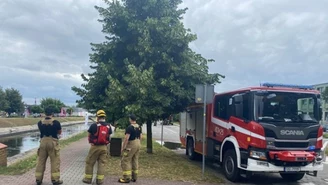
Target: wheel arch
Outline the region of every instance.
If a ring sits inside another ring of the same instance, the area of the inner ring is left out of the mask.
[[[187,134],[186,139],[185,143],[186,141],[185,146],[189,145],[188,144],[189,139],[192,139],[194,146],[195,149],[195,139],[194,135],[188,135]]]
[[[237,139],[233,136],[228,136],[230,137],[226,137],[222,143],[220,153],[220,162],[224,161],[223,160],[224,151],[227,151],[229,149],[234,149],[234,150],[236,154],[237,160],[237,164],[238,168],[241,168],[240,164],[241,162],[240,156],[240,152],[239,145]]]

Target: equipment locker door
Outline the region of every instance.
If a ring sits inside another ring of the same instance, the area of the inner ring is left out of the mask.
[[[180,137],[186,137],[186,133],[187,125],[186,123],[187,119],[186,121],[187,117],[187,113],[185,112],[184,112],[180,114]]]
[[[187,117],[186,121],[187,119],[186,125],[187,131],[189,131],[191,133],[193,134],[191,135],[195,135],[196,128],[195,125],[195,115],[196,117],[195,111],[192,111],[187,113]]]
[[[196,113],[196,136],[195,140],[198,142],[202,142],[203,140],[203,115],[204,113],[203,108],[199,108],[195,113]]]

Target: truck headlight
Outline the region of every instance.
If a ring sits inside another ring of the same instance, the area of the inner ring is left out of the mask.
[[[265,152],[258,151],[252,150],[250,152],[250,157],[257,159],[266,160],[267,160],[267,158]]]

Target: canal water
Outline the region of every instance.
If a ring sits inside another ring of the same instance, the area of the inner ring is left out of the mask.
[[[27,133],[19,134],[11,136],[1,137],[0,139],[0,143],[2,143],[8,146],[8,150],[7,148],[8,153],[7,157],[11,157],[16,155],[36,148],[39,146],[40,136],[39,132],[29,132]],[[61,138],[66,138],[71,135],[74,134],[87,130],[88,126],[87,126],[83,124],[78,124],[74,125],[66,126],[62,127],[62,133]]]

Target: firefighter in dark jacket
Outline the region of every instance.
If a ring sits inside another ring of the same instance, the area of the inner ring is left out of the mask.
[[[60,122],[52,118],[53,112],[54,112],[53,107],[50,106],[45,108],[45,113],[46,117],[42,120],[38,122],[38,129],[39,127],[41,141],[40,142],[40,146],[37,153],[38,155],[38,160],[35,172],[36,182],[37,185],[41,185],[43,180],[45,168],[46,168],[46,162],[48,157],[50,157],[51,169],[51,178],[53,185],[58,185],[64,183],[60,178],[60,149],[58,141],[58,135],[60,135],[62,130]]]
[[[134,115],[130,115],[129,119],[130,123],[130,125],[126,128],[124,141],[123,143],[122,150],[122,154],[121,165],[123,172],[123,178],[118,179],[118,182],[123,183],[136,182],[138,174],[138,161],[140,148],[140,144],[142,137],[142,132],[141,128],[136,122],[136,116]]]
[[[106,115],[104,111],[103,110],[99,110],[96,114],[97,118],[97,123],[93,123],[88,130],[89,133],[88,138],[89,142],[91,146],[88,155],[86,159],[85,174],[83,181],[85,183],[90,184],[92,183],[93,173],[93,168],[95,164],[96,161],[98,161],[98,168],[97,172],[96,183],[99,185],[103,183],[104,181],[105,170],[107,162],[108,150],[107,145],[109,144],[110,140],[110,135],[112,134],[112,130],[109,124],[105,122]]]

